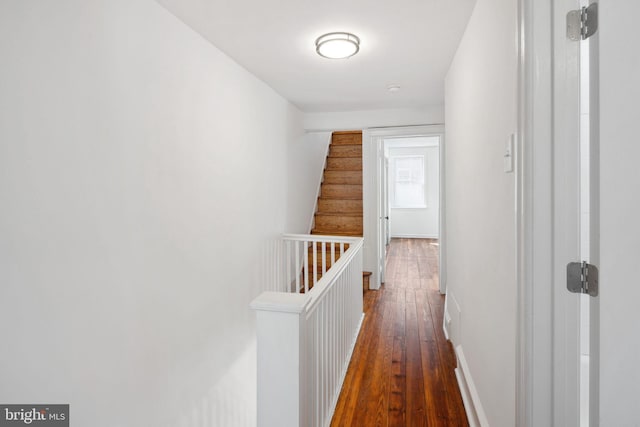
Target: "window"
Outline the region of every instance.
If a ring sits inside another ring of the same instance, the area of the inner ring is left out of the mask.
[[[393,187],[392,208],[426,208],[425,191],[425,175],[424,171],[425,157],[422,155],[413,155],[411,156],[403,156],[391,157],[392,167],[394,172],[393,179],[391,183]]]

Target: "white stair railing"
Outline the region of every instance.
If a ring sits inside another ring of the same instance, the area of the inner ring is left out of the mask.
[[[338,398],[363,317],[362,284],[362,238],[306,235],[284,235],[280,252],[283,259],[278,261],[281,272],[277,275],[286,281],[285,292],[264,292],[250,304],[257,314],[258,376],[258,426],[263,427],[323,427],[329,425]]]

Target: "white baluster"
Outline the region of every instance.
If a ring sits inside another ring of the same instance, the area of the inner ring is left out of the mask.
[[[336,243],[334,242],[332,242],[330,243],[331,247],[331,263],[332,267],[334,265],[336,261],[335,256],[335,247]]]
[[[305,266],[304,271],[305,278],[304,279],[304,283],[305,293],[309,293],[309,267],[308,252],[309,242],[305,240],[304,242],[304,246],[305,250],[304,257]]]
[[[326,275],[327,268],[326,255],[326,243],[324,242],[321,243],[322,255],[322,274],[323,276]]]
[[[317,282],[318,279],[317,274],[317,244],[314,240],[313,245],[313,281],[314,287]]]
[[[291,241],[284,241],[285,248],[285,254],[286,260],[284,260],[284,263],[286,271],[285,275],[286,281],[287,293],[292,291],[291,287],[293,281],[291,275],[292,274],[291,269]]]
[[[295,247],[296,267],[294,272],[296,279],[296,292],[299,292],[301,288],[300,283],[300,273],[301,269],[300,258],[300,243],[299,241],[295,241]]]

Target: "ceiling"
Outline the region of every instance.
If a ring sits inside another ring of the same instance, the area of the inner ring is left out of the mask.
[[[398,108],[420,108],[444,104],[444,78],[471,13],[475,0],[259,0],[157,0],[167,9],[260,79],[305,112],[319,112]],[[358,35],[361,40],[360,52],[354,57],[344,60],[329,60],[316,55],[314,42],[318,36],[331,31],[347,31]],[[400,91],[391,94],[386,88],[391,84],[400,86]]]

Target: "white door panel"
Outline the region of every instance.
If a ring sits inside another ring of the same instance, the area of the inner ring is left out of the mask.
[[[640,370],[637,365],[640,360],[640,323],[637,304],[640,300],[640,282],[637,271],[640,258],[640,176],[638,164],[640,157],[639,131],[640,111],[637,104],[640,97],[640,50],[637,45],[637,20],[640,15],[640,3],[636,0],[601,0],[599,4],[599,28],[596,41],[598,73],[599,137],[598,151],[599,169],[598,209],[594,221],[599,227],[599,254],[592,251],[592,256],[597,256],[600,268],[599,327],[599,368],[597,389],[600,403],[598,418],[601,426],[640,426]]]
[[[562,0],[554,2],[553,19],[553,53],[554,57],[553,78],[554,89],[553,100],[554,127],[553,132],[553,165],[554,187],[553,243],[554,253],[553,280],[554,312],[553,361],[554,370],[553,389],[555,406],[553,412],[553,426],[576,427],[580,424],[580,296],[568,292],[566,288],[566,265],[580,260],[581,189],[580,156],[580,43],[566,38],[566,16],[568,11],[581,8],[578,0]]]

